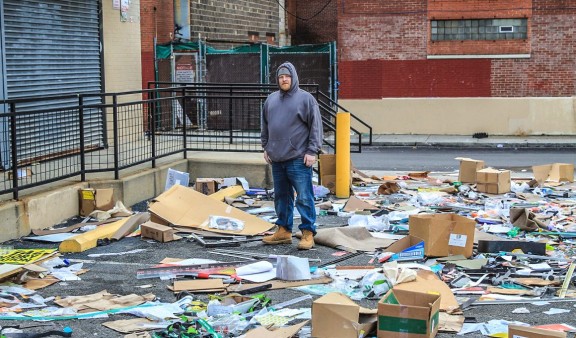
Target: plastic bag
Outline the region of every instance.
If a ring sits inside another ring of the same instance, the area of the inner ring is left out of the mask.
[[[387,216],[383,215],[379,217],[375,217],[371,215],[360,215],[354,214],[348,221],[348,225],[354,227],[366,227],[370,231],[385,231],[390,229],[390,224]]]
[[[313,187],[314,197],[318,198],[322,198],[329,194],[330,192],[331,191],[327,188],[321,185],[314,185]]]
[[[360,285],[364,293],[368,297],[372,297],[374,296],[379,297],[384,294],[390,289],[392,285],[385,275],[379,272],[375,271],[370,271],[364,276],[360,282]]]
[[[242,231],[244,228],[244,222],[240,220],[234,218],[221,216],[209,216],[209,223],[208,227],[213,229],[233,231]]]

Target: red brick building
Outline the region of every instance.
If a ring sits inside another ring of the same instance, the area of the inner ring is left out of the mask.
[[[367,0],[337,0],[337,10],[340,99],[378,99],[390,97],[556,97],[576,95],[576,0],[415,0],[393,1]]]
[[[140,0],[141,40],[142,87],[147,88],[148,81],[155,81],[154,54],[154,41],[159,44],[170,42],[173,38],[174,26],[174,1],[156,0]]]

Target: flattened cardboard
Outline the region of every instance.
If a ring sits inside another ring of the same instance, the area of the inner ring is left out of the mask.
[[[318,338],[340,338],[359,337],[360,331],[363,330],[366,336],[374,329],[377,321],[376,310],[362,308],[346,296],[340,293],[334,292],[325,295],[314,301],[312,305],[312,336]]]
[[[567,336],[566,332],[541,329],[537,328],[520,326],[514,325],[508,325],[508,337],[511,338],[566,338]]]
[[[363,200],[362,200],[355,196],[351,196],[343,208],[343,211],[350,212],[361,210],[378,210],[379,208]]]
[[[378,338],[411,338],[434,337],[438,331],[439,325],[439,319],[440,295],[435,293],[417,292],[393,288],[387,292],[378,303]]]
[[[170,224],[179,226],[196,228],[219,233],[236,234],[251,236],[270,230],[274,225],[259,218],[214,199],[200,193],[191,188],[175,185],[168,190],[157,197],[150,205],[149,210],[152,215],[152,221],[162,224]],[[240,231],[221,230],[208,228],[208,220],[210,215],[217,216],[222,216],[235,218],[244,221],[244,229]]]
[[[459,215],[446,213],[448,214],[423,214],[411,215],[409,219],[409,234],[425,240],[425,255],[432,257],[441,257],[453,255],[463,255],[468,258],[472,255],[475,230],[475,221]]]
[[[536,180],[540,185],[547,181],[556,182],[560,182],[564,181],[573,182],[574,180],[574,165],[569,163],[554,163],[544,165],[532,166],[533,173]]]
[[[147,221],[141,225],[141,238],[150,238],[155,240],[159,242],[169,242],[182,238],[174,234],[175,230],[171,227],[153,222],[151,221]]]
[[[214,278],[209,279],[205,279],[185,280],[178,280],[174,282],[173,291],[177,292],[186,290],[187,291],[218,290],[224,290],[225,288],[222,279]]]
[[[510,192],[511,186],[511,172],[508,170],[498,170],[491,168],[487,168],[476,171],[476,175],[477,187],[476,185],[477,191],[492,194],[501,194],[505,193]]]
[[[269,328],[262,326],[255,329],[251,330],[246,333],[246,338],[290,338],[296,335],[300,330],[304,326],[310,321],[308,320],[301,323],[286,327],[277,327]]]
[[[460,161],[459,174],[459,181],[465,183],[476,183],[476,171],[484,168],[484,160],[477,160],[469,158],[463,158],[459,157],[455,159]]]
[[[102,325],[107,327],[118,332],[127,334],[129,333],[136,332],[148,329],[149,325],[154,323],[146,318],[132,318],[125,320],[118,320],[102,323]]]

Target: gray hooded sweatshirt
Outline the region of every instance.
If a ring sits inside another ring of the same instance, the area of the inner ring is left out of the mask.
[[[323,132],[322,121],[317,101],[311,94],[299,88],[299,80],[294,66],[288,62],[284,62],[278,69],[284,67],[288,69],[292,78],[291,88],[287,91],[278,90],[269,95],[264,104],[262,115],[261,138],[262,146],[272,161],[279,162],[300,158],[307,154],[316,156],[322,144]]]

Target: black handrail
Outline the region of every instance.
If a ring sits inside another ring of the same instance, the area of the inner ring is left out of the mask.
[[[9,143],[3,168],[11,174],[2,181],[0,175],[0,194],[12,193],[14,199],[18,199],[20,191],[75,177],[84,182],[89,173],[111,172],[115,179],[120,179],[122,170],[148,163],[155,168],[158,159],[180,154],[186,159],[188,151],[260,151],[260,110],[269,93],[277,89],[277,85],[245,84],[183,84],[158,82],[149,84],[149,89],[109,93],[85,93],[74,95],[56,95],[0,100],[0,105],[6,106],[7,112],[0,113],[0,119],[4,119],[9,132],[5,142]],[[325,131],[336,133],[335,118],[338,112],[334,107],[349,112],[318,90],[319,85],[305,84],[303,88],[313,94],[318,99]],[[43,128],[50,128],[60,121],[59,116],[65,116],[70,127],[65,126],[57,132],[59,136],[46,139]],[[187,118],[204,119],[207,125],[205,129],[187,124]],[[352,126],[351,131],[358,135],[357,150],[362,151],[362,133]],[[335,139],[324,139],[323,146],[335,151]],[[181,126],[174,124],[176,112],[181,112],[183,120]],[[32,177],[21,177],[22,170],[34,169]],[[372,129],[358,118],[352,117],[369,129],[372,137]],[[42,140],[42,144],[35,145],[36,140]]]

